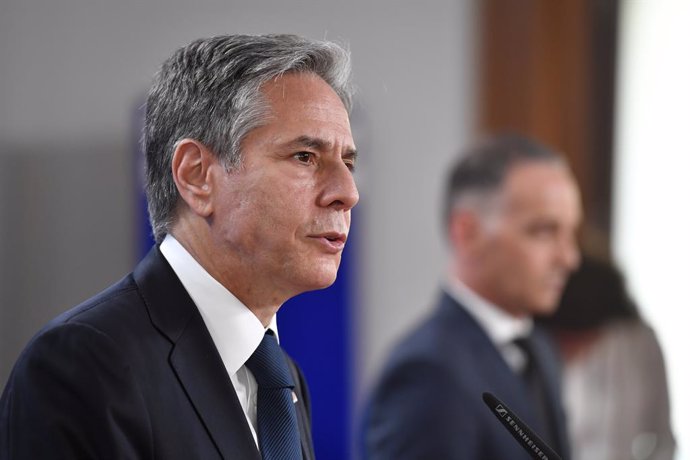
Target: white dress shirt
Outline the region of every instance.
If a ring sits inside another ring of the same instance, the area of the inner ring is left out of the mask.
[[[528,336],[531,332],[533,327],[533,320],[528,317],[519,318],[511,315],[502,309],[481,297],[455,277],[449,274],[445,282],[446,292],[472,316],[486,333],[503,357],[506,362],[513,371],[520,372],[525,368],[527,358],[522,350],[514,344],[514,340]]]
[[[208,273],[173,236],[167,235],[159,248],[197,307],[217,349],[233,385],[258,448],[257,427],[257,413],[256,409],[258,388],[255,378],[244,364],[258,347],[265,334],[266,330],[256,316],[229,291]],[[278,336],[275,314],[268,327]]]

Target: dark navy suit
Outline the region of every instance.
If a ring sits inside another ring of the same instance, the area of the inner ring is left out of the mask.
[[[544,433],[544,428],[537,421],[529,396],[529,390],[523,380],[511,370],[489,338],[472,317],[448,295],[443,292],[438,308],[427,320],[396,347],[373,394],[365,413],[362,436],[365,459],[381,459],[400,460],[414,459],[425,460],[529,460],[529,456],[488,409],[482,399],[483,392],[489,391],[502,400],[538,433]],[[537,360],[542,367],[551,407],[555,408],[551,418],[558,422],[553,431],[557,433],[557,441],[552,447],[566,459],[569,449],[566,434],[564,416],[560,402],[558,361],[544,335],[535,330]]]
[[[18,360],[0,401],[0,460],[85,459],[163,459],[167,460],[218,459],[260,459],[260,455],[227,372],[197,309],[173,271],[156,247],[130,275],[101,294],[56,318],[34,337]],[[302,376],[294,363],[290,361],[298,397],[297,408],[304,458],[313,459],[308,392]]]

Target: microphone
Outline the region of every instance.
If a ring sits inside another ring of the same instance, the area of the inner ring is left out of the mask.
[[[482,396],[485,403],[496,417],[510,433],[531,456],[534,460],[562,460],[560,456],[550,447],[529,427],[513,412],[501,401],[492,394],[485,391]]]

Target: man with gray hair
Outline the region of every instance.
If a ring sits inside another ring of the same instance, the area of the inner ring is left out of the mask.
[[[416,459],[517,460],[530,458],[485,406],[482,397],[484,392],[493,393],[511,407],[565,459],[569,455],[563,413],[560,403],[557,360],[544,335],[534,328],[532,317],[554,311],[569,273],[580,263],[575,234],[581,218],[579,191],[563,159],[547,148],[528,139],[505,134],[480,144],[463,155],[453,168],[448,182],[445,204],[445,228],[450,246],[450,267],[435,312],[396,347],[366,411],[363,434],[365,459]]]
[[[156,76],[147,101],[145,134],[147,191],[151,221],[157,244],[135,270],[114,286],[53,320],[32,339],[16,364],[0,402],[0,459],[114,458],[131,459],[313,459],[309,397],[301,371],[279,346],[275,315],[284,301],[302,292],[326,287],[334,282],[350,226],[350,211],[359,199],[352,173],[356,157],[348,116],[351,102],[349,53],[335,44],[286,35],[264,36],[222,36],[196,41],[176,51]]]

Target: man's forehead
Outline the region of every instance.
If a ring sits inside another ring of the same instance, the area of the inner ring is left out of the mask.
[[[313,73],[289,73],[268,82],[261,88],[268,104],[267,123],[255,131],[255,135],[270,132],[273,142],[289,147],[303,147],[319,149],[323,151],[337,149],[353,154],[355,150],[347,111],[342,101],[329,84]]]
[[[575,209],[580,209],[580,195],[575,179],[567,168],[562,164],[550,162],[534,162],[519,165],[512,168],[507,174],[499,195],[506,209],[517,210],[544,210],[566,206]]]

